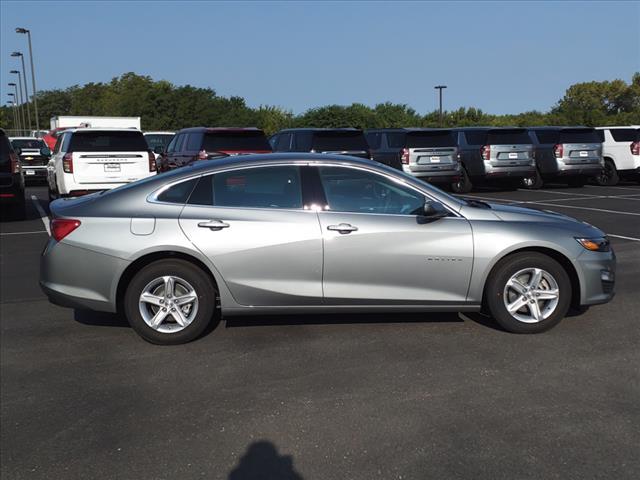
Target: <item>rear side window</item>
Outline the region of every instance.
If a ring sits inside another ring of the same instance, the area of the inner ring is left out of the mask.
[[[169,134],[148,134],[150,135],[145,135],[145,139],[149,148],[153,150],[158,147],[162,147],[166,149],[167,145],[170,143],[174,136],[175,135]]]
[[[201,149],[202,141],[202,133],[191,133],[188,138],[185,150],[191,152],[198,151]]]
[[[163,202],[182,204],[185,204],[198,180],[197,178],[182,182],[172,186],[165,190],[157,196],[157,200]]]
[[[289,133],[283,133],[278,136],[275,148],[278,151],[284,151],[282,152],[290,151],[291,147],[291,139],[292,135]]]
[[[364,151],[368,150],[368,145],[362,131],[328,131],[326,132],[315,132],[312,144],[312,149],[319,152],[342,151]]]
[[[487,144],[490,145],[515,144],[532,144],[531,140],[526,130],[524,129],[502,129],[498,130],[490,130],[487,134]]]
[[[229,151],[271,151],[271,147],[268,142],[266,137],[262,131],[225,131],[223,132],[207,132],[204,137],[203,148],[206,152]]]
[[[202,177],[189,199],[189,204],[210,205],[224,207],[302,209],[302,193],[299,166],[276,166],[271,167],[250,168],[219,173]]]
[[[613,138],[616,142],[634,142],[640,140],[640,129],[634,129],[630,128],[628,129],[611,129],[610,131]]]
[[[406,132],[387,132],[387,138],[388,146],[391,148],[402,148],[405,146],[405,142]]]
[[[486,139],[487,139],[487,131],[465,131],[464,134],[466,141],[467,145],[483,145],[487,143]]]
[[[148,147],[146,142],[142,133],[138,131],[117,131],[108,131],[88,132],[77,132],[73,134],[70,144],[71,151],[92,152],[138,151],[147,151]]]
[[[408,132],[406,140],[406,147],[409,148],[436,147],[454,147],[456,144],[452,131],[425,131],[423,132]]]
[[[559,142],[564,144],[569,143],[600,143],[601,141],[598,135],[594,129],[561,129],[560,132]]]

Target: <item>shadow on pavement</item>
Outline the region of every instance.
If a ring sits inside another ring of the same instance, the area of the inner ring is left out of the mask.
[[[112,313],[91,311],[89,310],[80,310],[76,309],[74,312],[74,320],[85,325],[112,327],[129,327],[129,323],[124,316]]]
[[[240,458],[239,463],[229,474],[228,480],[303,480],[302,476],[294,470],[292,456],[288,455],[280,455],[274,445],[268,441],[258,441],[251,444],[247,449],[246,453]]]

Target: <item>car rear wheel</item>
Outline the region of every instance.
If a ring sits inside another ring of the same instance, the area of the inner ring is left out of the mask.
[[[568,274],[558,262],[546,255],[534,252],[525,252],[504,258],[493,270],[487,282],[485,293],[485,302],[494,319],[507,331],[515,333],[538,333],[548,330],[560,322],[569,309],[571,301],[571,284]]]
[[[471,181],[465,168],[462,166],[460,179],[456,182],[451,184],[451,188],[454,193],[462,194],[471,192],[473,185]]]
[[[125,292],[124,307],[127,318],[132,327],[142,338],[151,343],[164,345],[181,344],[194,340],[201,335],[214,319],[216,307],[216,289],[210,277],[200,268],[188,262],[180,260],[161,260],[148,265],[138,272],[132,279]]]
[[[605,159],[605,164],[601,175],[596,178],[596,183],[601,186],[615,186],[619,181],[619,176],[615,165],[613,161],[609,159]]]
[[[536,167],[535,173],[528,177],[523,178],[522,184],[525,188],[530,189],[538,189],[542,188],[544,182],[540,173]]]

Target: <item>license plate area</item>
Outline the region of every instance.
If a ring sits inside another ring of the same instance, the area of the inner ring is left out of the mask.
[[[24,173],[28,176],[35,175],[35,171],[33,170],[25,170]]]
[[[509,152],[508,155],[508,159],[518,159],[518,153],[516,152]]]
[[[579,157],[588,157],[588,151],[580,151],[579,153]]]
[[[108,164],[104,164],[104,171],[107,172],[111,173],[116,172],[120,172],[121,170],[121,165],[116,163],[112,163]]]

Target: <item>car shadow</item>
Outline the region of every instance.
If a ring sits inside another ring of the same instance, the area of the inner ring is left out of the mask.
[[[228,480],[302,480],[303,478],[299,473],[295,471],[293,464],[293,457],[290,455],[280,455],[273,443],[264,440],[254,442],[248,447],[246,452],[240,459],[238,465],[228,474]]]
[[[125,327],[129,328],[130,326],[128,322],[124,316],[115,313],[101,312],[86,310],[74,309],[74,320],[81,324],[93,326],[114,327]]]

